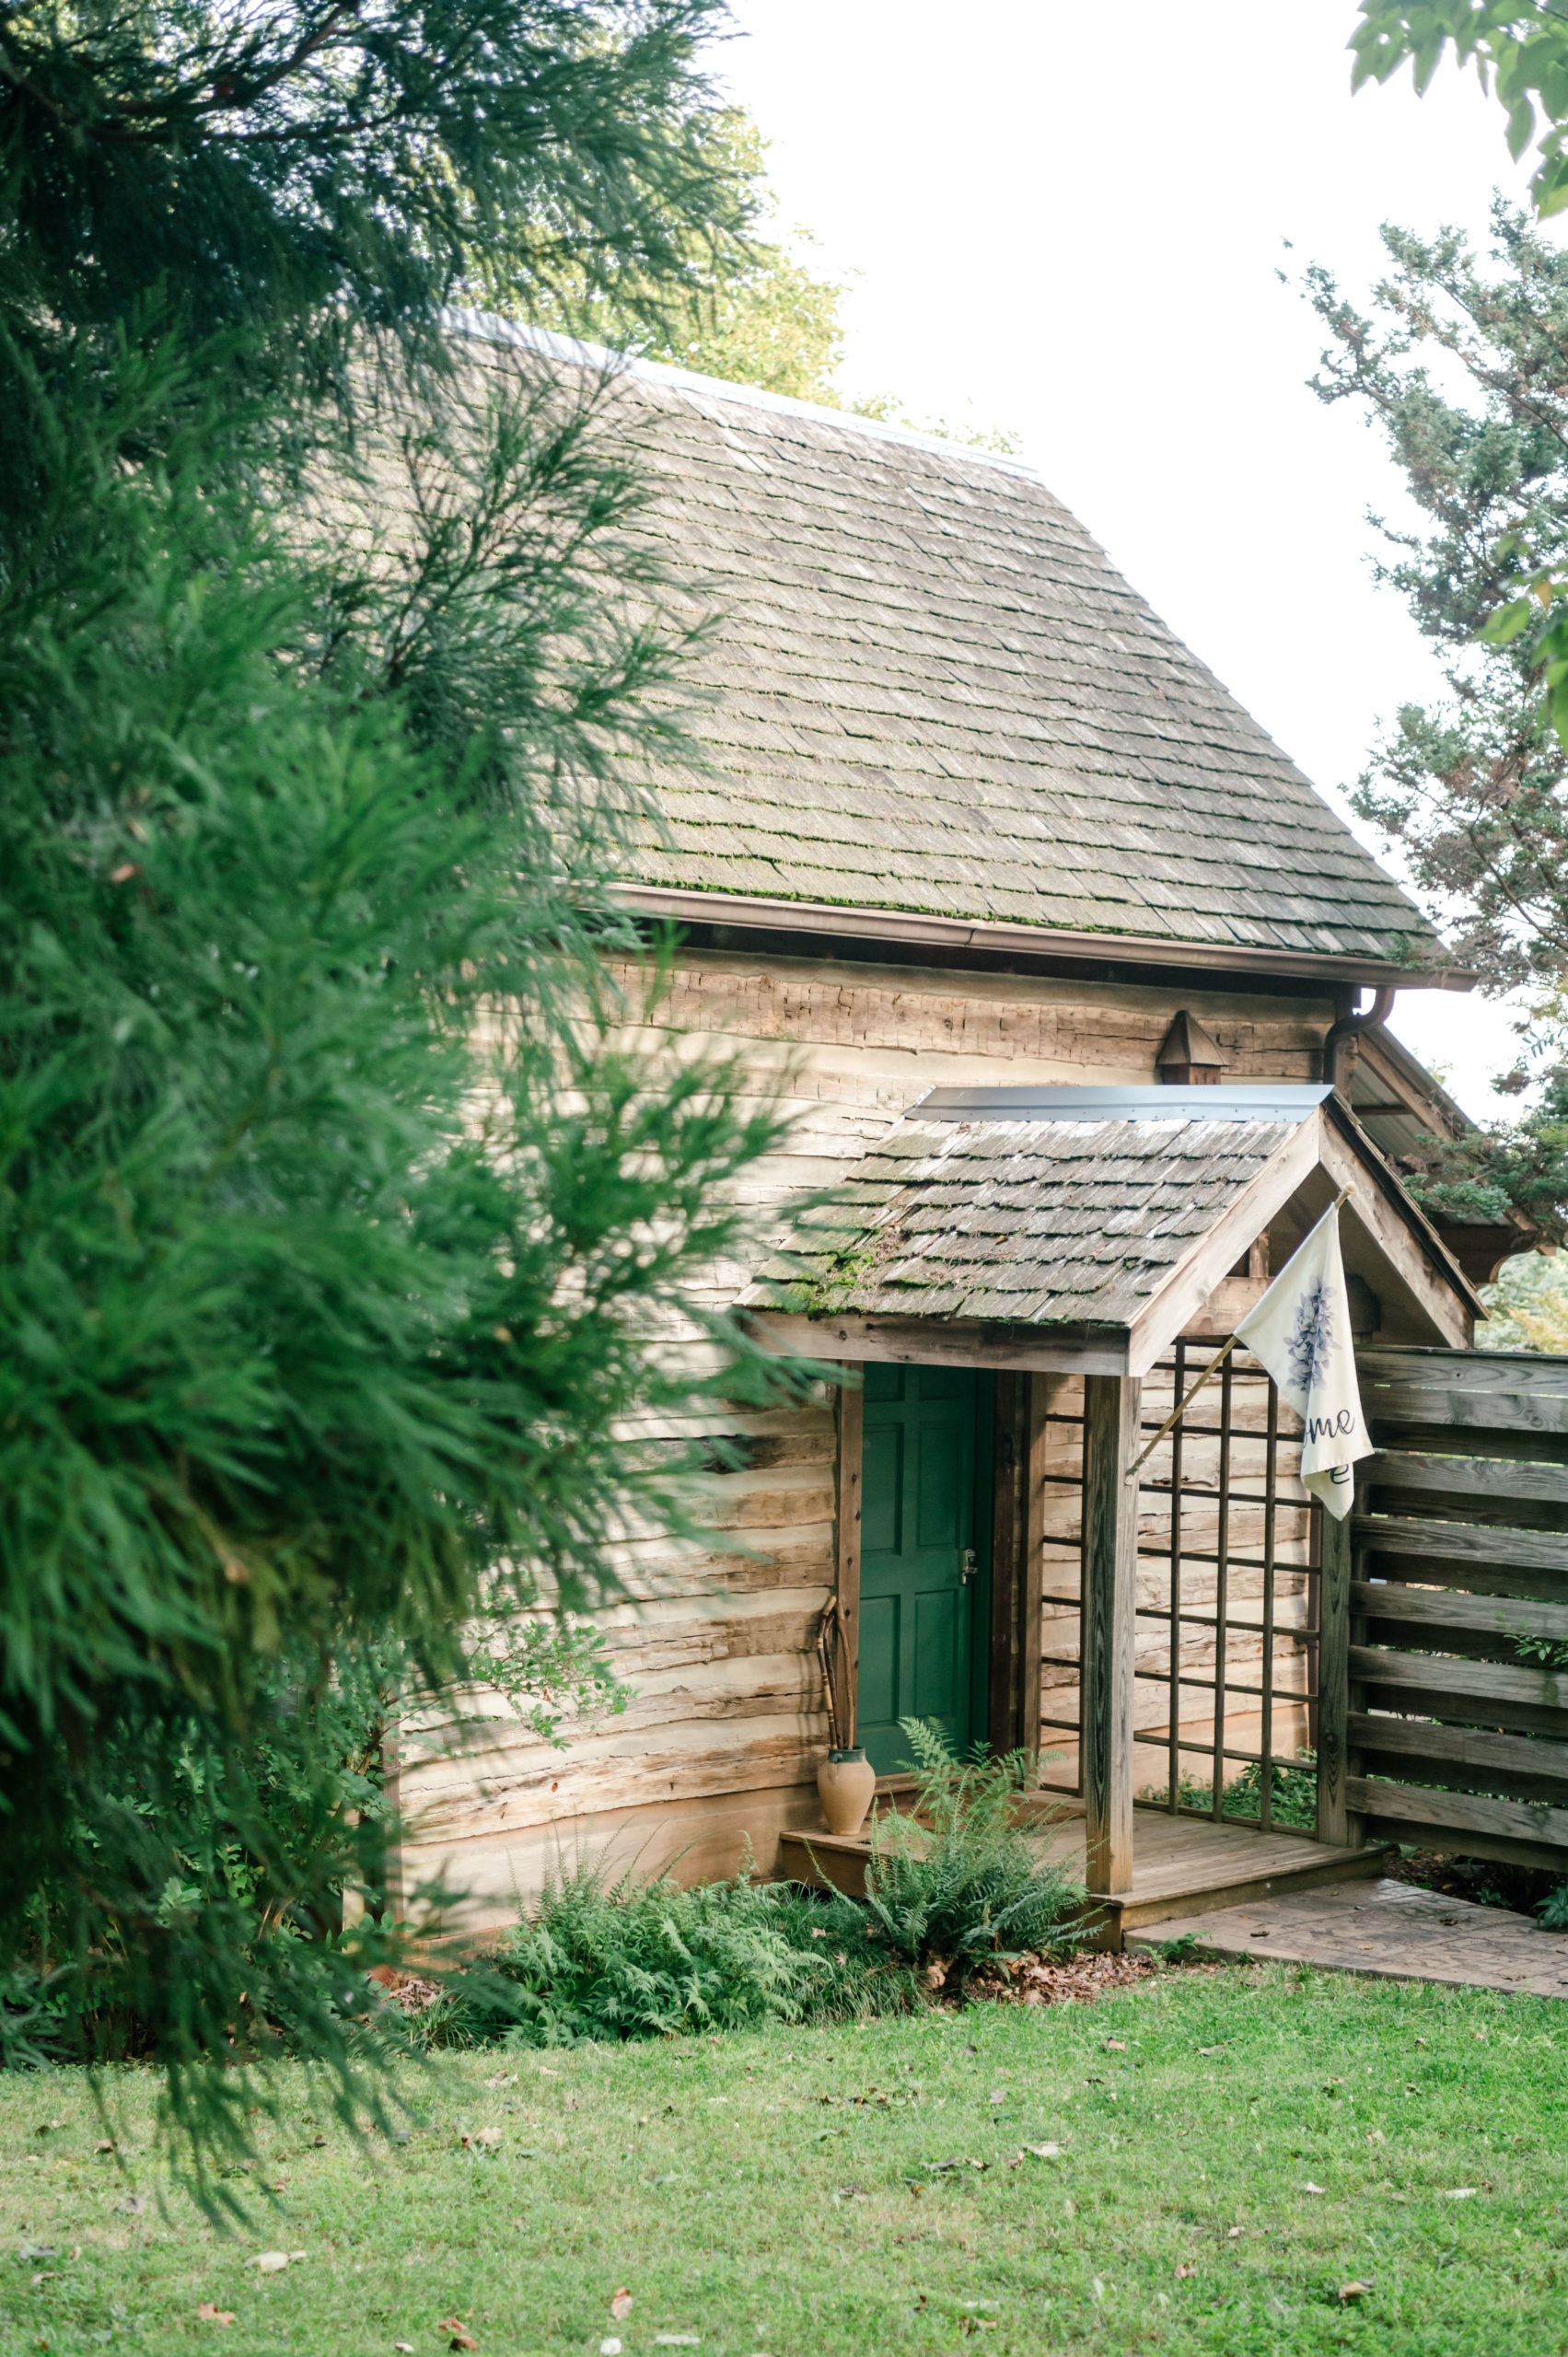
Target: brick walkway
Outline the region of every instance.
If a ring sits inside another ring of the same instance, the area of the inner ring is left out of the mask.
[[[1224,1957],[1271,1956],[1333,1970],[1568,1999],[1568,1934],[1544,1933],[1529,1917],[1449,1898],[1389,1879],[1351,1882],[1247,1905],[1175,1917],[1128,1932],[1126,1945],[1136,1951],[1191,1933],[1202,1951]]]

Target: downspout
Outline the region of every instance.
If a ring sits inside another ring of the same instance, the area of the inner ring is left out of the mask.
[[[1396,986],[1378,986],[1375,992],[1372,1006],[1365,1012],[1348,1015],[1336,1021],[1326,1036],[1323,1047],[1322,1079],[1338,1089],[1342,1085],[1342,1050],[1345,1043],[1357,1038],[1365,1031],[1383,1024],[1391,1011],[1396,996]]]

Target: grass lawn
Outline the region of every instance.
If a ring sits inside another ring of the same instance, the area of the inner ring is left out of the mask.
[[[550,2351],[592,2357],[610,2333],[635,2357],[681,2335],[711,2357],[833,2357],[833,2352],[1237,2352],[1379,2351],[1379,2357],[1547,2357],[1568,2351],[1568,2009],[1545,2001],[1399,1988],[1263,1968],[1164,1976],[1089,2007],[993,2008],[847,2027],[545,2054],[444,2055],[410,2081],[407,2144],[347,2137],[315,2109],[305,2073],[285,2073],[285,2119],[266,2129],[252,2225],[226,2239],[172,2195],[163,2215],[148,2159],[152,2084],[138,2073],[121,2084],[127,2177],[94,2146],[103,2133],[81,2076],[66,2072],[0,2081],[0,2351],[220,2348],[225,2357],[447,2349],[454,2317],[485,2357]],[[304,2253],[271,2275],[245,2263],[265,2248]],[[633,2294],[623,2322],[608,2312],[618,2287]],[[203,2302],[235,2321],[199,2320]]]

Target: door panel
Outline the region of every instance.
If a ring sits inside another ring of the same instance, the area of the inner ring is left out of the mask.
[[[980,1543],[976,1504],[979,1376],[966,1369],[874,1366],[865,1368],[858,1733],[878,1774],[897,1773],[908,1766],[908,1742],[897,1723],[907,1716],[935,1720],[961,1751],[972,1741],[971,1696],[982,1582],[964,1576],[966,1552]]]
[[[885,1725],[896,1722],[900,1599],[895,1594],[867,1598],[862,1589],[861,1638],[858,1686],[857,1730],[864,1743],[866,1724]]]

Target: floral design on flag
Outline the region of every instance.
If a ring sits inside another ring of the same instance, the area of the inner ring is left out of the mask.
[[[1293,1329],[1286,1341],[1293,1382],[1303,1393],[1310,1393],[1324,1373],[1334,1341],[1332,1312],[1327,1285],[1320,1281],[1306,1289],[1297,1303]]]

